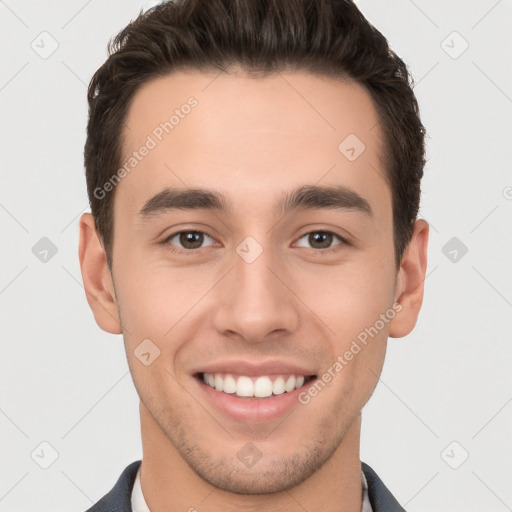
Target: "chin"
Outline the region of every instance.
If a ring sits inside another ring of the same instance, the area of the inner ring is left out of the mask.
[[[309,478],[325,462],[318,457],[306,457],[302,454],[290,456],[286,459],[259,461],[251,468],[246,467],[238,461],[227,462],[223,461],[217,464],[200,467],[189,463],[194,471],[204,480],[208,482],[217,489],[237,494],[249,495],[272,494],[287,491],[297,486]]]

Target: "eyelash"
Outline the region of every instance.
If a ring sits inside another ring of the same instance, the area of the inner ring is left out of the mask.
[[[177,249],[169,243],[175,236],[185,233],[192,233],[203,234],[213,239],[215,239],[205,231],[195,230],[181,230],[170,235],[163,240],[162,244],[166,246],[166,249],[173,253],[189,255],[191,256],[196,254],[202,248],[194,249]],[[296,240],[299,240],[313,233],[321,233],[331,235],[339,239],[341,243],[337,244],[332,247],[325,249],[309,248],[317,254],[328,254],[339,251],[341,246],[349,245],[346,239],[331,231],[327,230],[313,230],[303,234]]]

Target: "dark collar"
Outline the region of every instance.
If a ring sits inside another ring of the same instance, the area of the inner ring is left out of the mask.
[[[368,494],[370,502],[372,506],[373,512],[405,512],[405,511],[384,484],[376,473],[370,466],[363,462],[361,462],[362,468],[366,478],[368,486]]]
[[[131,495],[137,471],[141,463],[140,460],[132,463],[125,468],[114,487],[110,492],[106,494],[103,498],[85,512],[133,512],[131,506]],[[368,495],[374,512],[405,512],[398,502],[370,466],[362,462],[362,469],[368,482]]]

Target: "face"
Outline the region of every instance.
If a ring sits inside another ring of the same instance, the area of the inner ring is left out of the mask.
[[[161,436],[172,451],[198,475],[218,488],[246,494],[282,491],[305,481],[346,444],[347,433],[375,388],[383,364],[390,327],[400,314],[395,302],[403,289],[394,262],[391,195],[381,160],[381,134],[371,97],[359,84],[300,73],[285,73],[260,79],[249,78],[240,72],[219,75],[200,72],[177,72],[146,84],[135,96],[126,121],[125,172],[114,190],[113,301],[123,332],[129,366],[140,398],[143,435]]]

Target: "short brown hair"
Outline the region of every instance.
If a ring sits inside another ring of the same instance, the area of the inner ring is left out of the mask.
[[[231,65],[239,65],[252,76],[263,76],[285,70],[302,70],[320,75],[353,79],[368,90],[376,107],[384,139],[384,162],[392,196],[395,261],[398,268],[407,245],[411,239],[420,201],[420,184],[425,163],[425,129],[421,122],[412,80],[405,63],[391,50],[385,37],[369,23],[351,0],[176,0],[163,3],[141,13],[109,43],[109,57],[93,76],[88,89],[89,117],[84,154],[87,186],[91,209],[111,268],[112,264],[114,190],[102,197],[97,193],[121,166],[123,129],[130,102],[142,84],[178,69],[221,70],[228,72]]]

